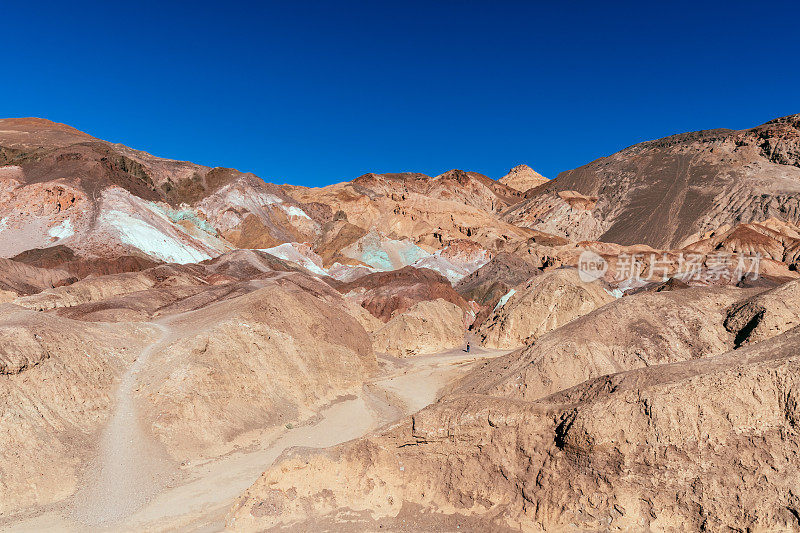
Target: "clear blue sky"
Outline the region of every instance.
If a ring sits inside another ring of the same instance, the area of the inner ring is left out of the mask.
[[[162,156],[254,172],[268,181],[321,185],[353,178],[365,172],[418,171],[434,175],[454,167],[477,171],[496,178],[523,161],[549,177],[640,141],[695,129],[751,127],[778,116],[800,112],[800,8],[789,2],[639,2],[630,4],[550,2],[213,2],[160,2],[35,3],[7,2],[2,6],[0,116],[38,116],[69,124],[98,137],[132,146]]]

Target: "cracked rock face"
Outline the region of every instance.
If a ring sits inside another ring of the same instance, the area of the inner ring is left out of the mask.
[[[788,330],[800,323],[800,309],[796,306],[800,296],[800,282],[792,281],[736,304],[729,309],[724,324],[725,328],[736,336],[735,342],[737,346],[758,342]]]

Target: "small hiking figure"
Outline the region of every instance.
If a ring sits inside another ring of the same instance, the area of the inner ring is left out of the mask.
[[[468,341],[466,344],[466,350],[465,350],[468,354],[470,351],[470,344]]]

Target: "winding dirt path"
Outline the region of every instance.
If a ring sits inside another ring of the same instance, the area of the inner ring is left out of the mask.
[[[135,394],[138,389],[138,375],[145,367],[152,354],[170,342],[173,334],[168,326],[158,323],[153,323],[160,331],[160,337],[141,352],[139,356],[122,377],[115,394],[114,411],[108,424],[103,431],[97,457],[87,471],[87,475],[74,498],[72,517],[77,521],[87,526],[102,526],[119,522],[143,506],[164,487],[170,464],[157,445],[142,428],[136,409]]]
[[[295,446],[325,448],[357,438],[437,401],[444,386],[469,369],[475,361],[503,354],[508,352],[475,348],[468,354],[457,348],[439,354],[406,359],[380,358],[384,373],[365,384],[360,394],[342,398],[321,410],[315,418],[292,429],[281,429],[265,435],[259,445],[236,451],[225,456],[182,468],[181,477],[169,486],[159,480],[170,468],[166,458],[158,461],[148,454],[158,454],[158,448],[139,427],[134,402],[138,374],[145,366],[150,356],[172,340],[169,326],[161,323],[162,337],[145,350],[124,376],[117,393],[117,406],[111,421],[104,432],[98,464],[84,489],[77,494],[73,510],[69,513],[50,512],[14,525],[12,531],[181,531],[204,532],[221,531],[224,527],[225,515],[236,497],[246,490],[283,451]]]

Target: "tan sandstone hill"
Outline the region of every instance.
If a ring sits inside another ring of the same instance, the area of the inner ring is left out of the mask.
[[[464,344],[465,318],[463,310],[456,305],[442,299],[438,299],[431,301],[420,301],[403,313],[396,315],[374,333],[373,347],[376,351],[399,357],[438,353]]]
[[[180,462],[218,456],[261,437],[267,431],[311,418],[320,407],[360,388],[378,368],[369,336],[355,316],[355,308],[324,282],[297,271],[278,272],[265,267],[268,261],[280,266],[282,261],[265,255],[233,258],[207,265],[167,265],[140,272],[87,278],[74,284],[15,300],[40,312],[6,304],[0,314],[0,365],[3,411],[0,434],[4,449],[20,458],[0,468],[4,480],[1,513],[19,512],[30,506],[62,500],[77,491],[76,500],[94,502],[88,516],[112,519],[134,509],[159,488],[146,478],[155,462],[162,466],[157,478],[167,480]],[[102,478],[103,457],[120,456],[121,470],[111,479]],[[259,273],[245,268],[243,263],[257,265],[256,258],[264,259]],[[109,435],[98,433],[104,428],[120,430]],[[224,266],[225,275],[212,270]]]
[[[227,517],[231,530],[361,531],[800,530],[800,500],[796,497],[800,311],[800,114],[746,130],[709,130],[641,143],[548,180],[521,164],[498,181],[478,173],[453,169],[435,177],[413,172],[373,174],[321,188],[271,184],[252,174],[161,158],[40,119],[0,119],[0,490],[0,527],[21,530],[220,530],[224,511],[248,484]],[[758,277],[735,270],[720,274],[716,261],[727,253],[760,257]],[[586,257],[606,264],[597,281],[584,282],[575,267]],[[474,340],[470,355],[458,350],[467,338]],[[686,272],[688,256],[697,272]]]
[[[519,192],[480,174],[455,170],[434,177],[413,173],[385,174],[367,174],[352,181],[319,188],[284,186],[288,194],[300,203],[318,203],[328,205],[335,211],[342,211],[349,223],[365,230],[377,228],[390,237],[399,239],[408,238],[416,244],[436,249],[453,240],[468,238],[491,250],[502,247],[506,241],[524,240],[534,232],[503,222],[498,216],[501,211],[522,200]]]
[[[527,165],[522,164],[512,168],[505,176],[497,180],[501,183],[519,191],[523,192],[548,182],[549,180],[535,171]]]
[[[492,312],[480,326],[476,333],[484,346],[494,348],[515,348],[532,342],[548,331],[555,329],[584,314],[615,300],[600,282],[587,283],[580,280],[576,269],[561,268],[534,277],[524,285],[511,288],[497,303]]]
[[[0,305],[0,414],[0,448],[6,460],[0,462],[0,516],[67,497],[76,489],[83,467],[90,458],[96,435],[105,424],[114,405],[113,394],[115,383],[141,350],[157,337],[155,328],[141,324],[97,324],[81,322],[32,311],[10,304]]]
[[[800,373],[795,349],[800,331],[794,329],[758,345],[712,357],[664,366],[654,366],[598,378],[561,394],[530,403],[480,396],[452,397],[379,434],[320,453],[296,452],[284,458],[241,497],[229,515],[228,525],[234,531],[252,531],[292,522],[295,527],[340,527],[345,516],[351,528],[393,529],[410,523],[421,529],[437,529],[448,523],[452,529],[551,531],[567,529],[680,530],[726,529],[795,530],[797,505],[790,488],[797,471],[793,458],[800,449],[794,425],[796,406],[794,396]]]
[[[736,335],[735,341],[737,346],[760,341],[771,337],[792,328],[800,323],[800,308],[796,305],[800,298],[800,281],[792,281],[737,303],[729,309],[724,324],[726,329]]]

